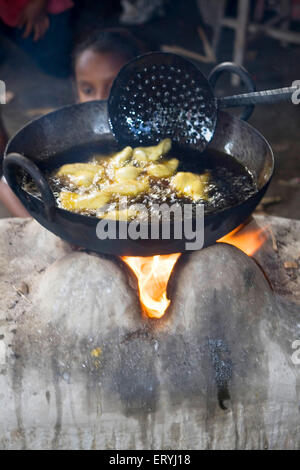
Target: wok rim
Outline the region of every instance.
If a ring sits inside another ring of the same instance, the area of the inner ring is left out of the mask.
[[[218,111],[219,114],[229,115],[234,121],[240,122],[259,138],[263,141],[270,154],[272,163],[270,167],[268,178],[260,188],[240,203],[214,211],[204,215],[205,219],[208,220],[214,216],[219,215],[226,211],[240,207],[252,198],[256,196],[269,185],[274,173],[275,162],[273,149],[268,141],[260,131],[246,121],[243,121],[239,118],[223,111]],[[9,153],[9,146],[13,143],[15,138],[38,121],[52,116],[59,113],[63,110],[79,106],[84,107],[91,106],[92,103],[108,103],[108,100],[94,100],[84,103],[78,103],[66,105],[58,108],[48,113],[33,119],[28,122],[23,126],[12,136],[10,138],[5,148],[4,155],[4,160]],[[63,214],[69,214],[80,217],[81,220],[92,220],[99,221],[103,219],[96,216],[86,215],[71,211],[61,208],[56,204],[54,209]],[[22,189],[29,197],[41,202],[41,199],[22,188]],[[208,149],[213,148],[214,139],[213,138],[208,147]],[[119,146],[111,129],[110,128],[110,133],[115,140],[117,145]],[[236,160],[235,157],[225,152],[225,155]],[[124,222],[128,225],[131,221],[118,221],[120,222]],[[49,154],[49,158],[53,157],[55,153],[53,154]],[[107,114],[107,119],[109,123],[109,118]],[[41,170],[43,174],[45,173]]]
[[[52,233],[71,244],[84,247],[87,251],[116,256],[149,256],[192,251],[185,248],[185,243],[189,240],[183,235],[180,240],[171,238],[165,241],[160,235],[159,239],[138,239],[134,241],[129,239],[96,239],[96,227],[99,222],[104,219],[72,212],[54,205],[54,220],[48,220],[45,213],[45,204],[40,198],[22,189],[22,197],[17,196],[34,219]],[[204,223],[205,241],[202,248],[211,245],[243,223],[252,214],[264,195],[273,176],[275,163],[273,150],[266,138],[256,129],[251,125],[228,113],[219,110],[221,125],[220,130],[221,141],[216,140],[215,146],[213,140],[208,148],[220,149],[227,156],[238,160],[238,146],[234,152],[223,150],[226,143],[222,141],[222,136],[228,125],[234,132],[237,128],[237,139],[240,134],[239,130],[242,126],[250,136],[260,139],[262,152],[262,166],[255,173],[257,177],[257,183],[261,185],[251,196],[239,203],[204,215]],[[94,143],[108,136],[118,145],[111,131],[107,122],[103,121],[103,129],[101,133],[94,130],[94,125],[98,125],[94,120],[94,113],[106,111],[106,100],[99,100],[85,103],[66,105],[28,122],[10,138],[5,150],[4,159],[11,153],[19,152],[24,155],[22,148],[28,144],[26,129],[36,125],[37,121],[45,120],[37,129],[47,128],[47,118],[51,121],[51,117],[65,110],[76,109],[75,116],[85,116],[85,110],[78,111],[79,107],[91,107],[90,114],[92,127],[87,131],[88,141],[83,143]],[[29,160],[36,162],[38,166],[44,160],[51,159],[60,152],[67,151],[76,144],[69,143],[59,151],[55,150],[56,142],[54,138],[36,151],[34,146],[26,150]],[[118,227],[126,225],[126,230],[131,221],[116,221]],[[145,225],[151,226],[148,219]],[[94,131],[97,137],[93,140]],[[31,130],[32,135],[37,134]],[[13,185],[12,190],[16,193]],[[224,115],[224,121],[221,120]]]

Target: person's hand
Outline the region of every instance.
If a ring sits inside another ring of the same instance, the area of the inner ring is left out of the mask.
[[[23,9],[20,16],[18,23],[19,29],[24,27],[24,31],[23,38],[28,38],[32,32],[34,35],[34,41],[37,41],[42,38],[48,29],[50,24],[48,16],[46,10],[47,0],[31,0]]]

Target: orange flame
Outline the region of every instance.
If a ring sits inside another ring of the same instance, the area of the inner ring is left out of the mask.
[[[168,255],[160,255],[149,257],[131,257],[125,256],[121,259],[130,267],[137,277],[139,289],[140,300],[144,308],[146,314],[151,318],[161,318],[168,308],[170,301],[167,297],[167,287],[170,276],[175,264],[180,256],[180,253]],[[224,242],[235,246],[251,257],[263,244],[267,239],[265,231],[259,228],[251,228],[241,225],[233,231],[222,238],[217,242]]]
[[[241,225],[234,230],[217,241],[230,244],[238,248],[242,251],[249,256],[253,256],[258,249],[264,244],[267,239],[266,234],[264,230],[260,228],[250,228],[246,226]]]
[[[170,276],[175,264],[179,257],[180,253],[168,255],[158,255],[150,257],[131,257],[125,256],[121,259],[132,268],[137,277],[138,281],[140,300],[143,305],[148,316],[152,318],[161,318],[164,314],[170,303],[170,301],[167,297],[167,286]]]

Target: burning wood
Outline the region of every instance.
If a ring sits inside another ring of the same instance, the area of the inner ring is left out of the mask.
[[[285,269],[297,269],[298,267],[298,266],[297,262],[293,261],[287,261],[283,263],[285,264],[284,265]]]

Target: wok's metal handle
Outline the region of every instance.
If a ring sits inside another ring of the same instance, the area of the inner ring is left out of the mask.
[[[247,93],[256,92],[256,86],[254,81],[252,77],[247,70],[243,67],[234,63],[230,62],[225,62],[216,66],[211,72],[208,78],[210,85],[214,89],[219,78],[225,72],[236,74],[238,75],[246,87]],[[240,117],[243,120],[247,121],[253,112],[254,108],[254,104],[250,103],[251,104],[245,103],[246,107],[245,108]],[[231,107],[229,106],[224,106],[223,103],[224,98],[218,99],[218,105],[221,107]],[[240,105],[233,105],[236,106],[242,106],[244,103]]]
[[[3,166],[4,175],[9,185],[26,207],[26,201],[25,194],[18,181],[15,170],[18,167],[29,174],[40,191],[45,208],[46,217],[49,221],[53,220],[55,212],[55,198],[51,189],[46,179],[36,164],[23,155],[16,153],[10,153],[4,157]]]

